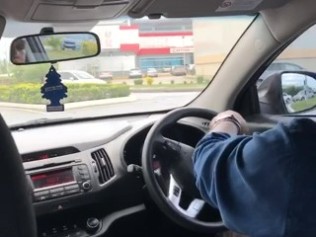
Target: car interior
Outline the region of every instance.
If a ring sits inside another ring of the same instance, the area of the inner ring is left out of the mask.
[[[159,24],[168,20],[187,19],[197,19],[192,25],[198,27],[204,18],[229,20],[248,19],[244,26],[212,75],[204,68],[213,67],[203,52],[198,52],[199,47],[197,39],[193,49],[186,47],[172,53],[181,55],[193,50],[202,56],[195,59],[195,76],[204,71],[210,77],[202,88],[186,101],[184,97],[186,92],[193,90],[195,84],[185,81],[194,76],[185,73],[183,84],[187,88],[177,95],[181,105],[175,103],[174,98],[168,99],[167,88],[154,96],[155,107],[147,102],[150,93],[143,93],[145,85],[137,85],[137,79],[128,78],[129,69],[143,67],[133,64],[126,68],[126,80],[111,67],[99,71],[111,71],[112,81],[123,87],[135,87],[134,92],[140,94],[142,102],[138,110],[133,103],[124,107],[122,102],[109,97],[110,92],[106,92],[105,102],[99,99],[67,104],[55,107],[59,112],[41,111],[32,101],[27,108],[22,102],[12,102],[15,95],[34,94],[44,98],[51,98],[46,93],[60,89],[57,84],[48,88],[50,74],[55,72],[54,67],[39,76],[36,70],[30,77],[39,77],[43,87],[38,87],[35,93],[26,86],[19,89],[12,84],[13,77],[8,70],[7,56],[12,50],[0,44],[0,52],[4,54],[0,59],[4,62],[7,79],[0,75],[0,112],[3,116],[0,120],[0,182],[3,189],[0,196],[0,237],[46,237],[147,236],[244,236],[226,228],[218,211],[204,201],[196,188],[192,162],[192,154],[197,143],[208,132],[210,120],[218,113],[230,109],[237,111],[246,118],[250,130],[249,135],[255,132],[263,132],[282,121],[286,122],[298,117],[315,118],[314,83],[316,79],[316,41],[312,32],[316,19],[316,2],[312,0],[211,0],[207,1],[175,0],[0,0],[0,26],[1,42],[31,35],[44,36],[90,32],[91,28],[98,22],[119,30],[131,30],[124,39],[129,48],[115,63],[120,62],[123,57],[128,58],[135,45],[131,22],[142,19]],[[94,50],[80,55],[74,53],[86,43],[64,49],[63,53],[69,53],[69,58],[54,54],[54,58],[34,56],[31,62],[17,62],[12,73],[20,73],[27,67],[41,66],[44,61],[55,67],[57,72],[63,69],[59,63],[65,61],[70,69],[79,70],[87,66],[84,57],[93,59],[100,52],[104,42],[115,45],[115,40],[106,42],[109,32],[105,37],[86,44]],[[299,66],[299,70],[276,70],[265,78],[261,77],[267,68],[279,59]],[[164,85],[161,75],[166,75],[162,65],[152,82],[147,78],[142,79],[149,85],[157,83],[157,87]],[[50,51],[51,47],[38,46],[38,38],[28,44],[33,52]],[[69,98],[72,90],[82,90],[91,84],[81,83],[76,86],[67,85]],[[114,22],[122,18],[127,20],[126,26],[114,28]],[[210,34],[216,34],[205,24],[197,30]],[[309,96],[293,99],[302,90],[311,91]],[[8,100],[3,100],[5,93],[1,88],[16,88],[9,91]],[[216,35],[218,44],[230,39]],[[80,105],[85,113],[73,112],[71,118],[69,111],[76,111]],[[50,93],[51,97],[58,97],[57,102],[66,96]],[[32,120],[33,112],[42,115],[40,119]],[[23,24],[36,25],[36,30],[30,30]],[[79,61],[82,68],[75,68],[73,61]],[[118,48],[107,54],[112,56],[118,54]],[[115,86],[107,82],[95,87]],[[217,51],[212,60],[222,58]],[[181,38],[192,37],[192,33],[185,33]],[[302,40],[303,35],[310,39],[309,44]],[[177,78],[170,81],[171,86],[182,78]],[[139,36],[150,37],[153,31]],[[167,37],[174,37],[174,32],[168,32]],[[229,31],[233,31],[236,26],[231,24]],[[135,99],[133,92],[129,102]],[[307,85],[306,76],[311,80]],[[93,69],[94,62],[88,65]],[[46,85],[42,79],[47,77]],[[293,46],[293,51],[286,51]],[[216,49],[217,43],[211,49]]]

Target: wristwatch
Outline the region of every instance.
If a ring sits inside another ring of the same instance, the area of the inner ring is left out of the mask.
[[[239,121],[233,116],[235,115],[229,115],[231,116],[227,116],[219,119],[215,121],[211,129],[213,129],[219,122],[223,122],[224,121],[233,123],[236,126],[237,130],[237,135],[240,134],[241,134],[241,125]]]

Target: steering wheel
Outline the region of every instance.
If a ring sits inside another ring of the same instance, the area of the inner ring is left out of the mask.
[[[36,237],[36,225],[34,212],[31,199],[31,193],[28,187],[26,176],[22,165],[22,161],[10,131],[0,114],[0,186],[2,190],[0,197],[0,237]]]
[[[193,170],[193,164],[192,157],[194,150],[192,146],[173,140],[163,136],[163,132],[179,120],[186,117],[197,117],[207,119],[211,119],[217,114],[209,110],[198,108],[181,108],[170,112],[160,120],[155,123],[148,133],[143,147],[142,158],[143,173],[145,182],[148,190],[153,200],[161,210],[165,214],[172,220],[181,226],[197,232],[214,232],[225,229],[218,212],[201,199],[200,194],[195,185],[195,178]]]

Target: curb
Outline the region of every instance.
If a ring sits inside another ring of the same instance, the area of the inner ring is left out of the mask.
[[[153,90],[147,89],[131,89],[129,90],[133,93],[153,93],[170,92],[200,92],[203,90],[201,89],[196,88],[198,89],[193,88],[195,89],[176,89],[178,90],[170,89],[151,89]]]
[[[100,106],[108,104],[115,104],[136,101],[136,97],[131,95],[131,96],[119,98],[105,99],[101,100],[89,101],[81,102],[69,103],[65,104],[65,110],[70,109],[82,108],[86,107],[95,106]],[[14,108],[19,109],[32,110],[36,110],[42,112],[46,112],[46,105],[42,105],[24,104],[18,103],[0,102],[0,107]]]

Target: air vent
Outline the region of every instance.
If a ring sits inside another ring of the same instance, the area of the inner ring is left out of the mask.
[[[99,182],[102,184],[106,182],[111,179],[114,175],[114,170],[111,162],[105,150],[103,148],[92,153],[91,154],[92,157],[95,162],[96,162],[98,170],[99,170]]]

